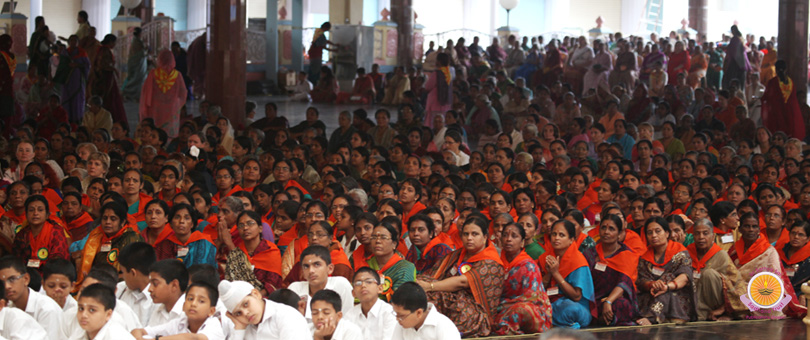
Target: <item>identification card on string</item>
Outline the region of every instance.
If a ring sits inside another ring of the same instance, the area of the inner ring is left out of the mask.
[[[189,250],[189,248],[187,247],[178,247],[177,254],[178,257],[184,257],[188,254]]]
[[[652,272],[653,275],[658,276],[662,275],[664,273],[664,269],[656,266],[657,267],[653,267]]]
[[[721,235],[721,242],[724,244],[729,243],[733,243],[734,241],[734,236],[731,234]]]
[[[557,287],[552,287],[547,290],[547,295],[551,296],[558,295],[559,293],[559,288]]]
[[[792,268],[786,268],[786,275],[789,277],[794,277],[796,272],[796,270]]]
[[[27,263],[27,267],[35,268],[39,268],[41,264],[41,261],[37,259],[29,259]]]
[[[594,268],[598,271],[603,272],[606,270],[607,266],[606,264],[601,262],[597,262]]]
[[[693,278],[696,279],[700,279],[701,275],[699,271],[695,270],[693,272]]]
[[[100,249],[101,252],[109,252],[111,249],[111,243],[106,243],[102,245]]]

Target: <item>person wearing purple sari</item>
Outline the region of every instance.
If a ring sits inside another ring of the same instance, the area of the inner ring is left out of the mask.
[[[81,122],[85,111],[85,92],[91,64],[88,55],[84,49],[78,47],[79,39],[77,35],[71,35],[68,40],[68,47],[60,52],[60,63],[53,81],[62,84],[61,103],[68,113],[68,117],[71,122],[77,123]]]
[[[651,48],[651,52],[646,56],[644,57],[641,68],[640,76],[640,80],[648,84],[650,74],[654,69],[657,62],[661,62],[661,63],[666,70],[667,59],[666,55],[660,51],[658,44],[653,44]]]
[[[728,89],[729,85],[732,80],[736,80],[741,84],[746,84],[746,73],[752,70],[751,66],[746,53],[746,48],[742,39],[742,35],[736,25],[732,25],[731,29],[733,36],[726,48],[726,57],[724,58],[724,62],[722,84],[724,89]]]

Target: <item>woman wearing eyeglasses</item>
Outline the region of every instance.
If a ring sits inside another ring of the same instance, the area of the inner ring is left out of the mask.
[[[399,230],[401,223],[399,219],[395,217],[387,217],[382,219],[378,225],[374,228],[371,238],[371,244],[373,256],[367,262],[369,267],[375,270],[379,273],[383,283],[382,292],[379,297],[385,301],[389,302],[394,291],[400,287],[403,283],[414,281],[416,274],[416,269],[413,263],[406,260],[396,252],[399,235]]]
[[[302,246],[298,239],[295,245],[296,249],[305,249],[310,246],[315,245],[322,246],[330,250],[331,262],[334,267],[331,276],[342,276],[350,281],[353,277],[353,270],[346,254],[338,241],[334,239],[334,227],[324,220],[320,219],[321,220],[311,223],[304,239],[301,239],[306,243]],[[302,275],[300,262],[300,254],[291,269],[284,279],[284,286],[288,286],[291,282],[304,281],[305,279]],[[314,209],[308,209],[307,215],[313,214]],[[285,253],[285,259],[288,254]],[[309,221],[309,215],[307,219]]]
[[[231,281],[244,281],[249,282],[265,296],[282,286],[281,263],[281,254],[276,245],[262,238],[262,227],[260,214],[251,211],[243,211],[237,218],[237,230],[240,238],[236,239],[226,236],[222,238],[227,252],[227,260],[225,268],[225,279]],[[184,214],[179,210],[183,208],[173,208],[172,226],[177,217]]]
[[[480,337],[489,336],[497,328],[493,323],[492,317],[496,312],[504,285],[505,272],[503,261],[492,243],[488,241],[488,222],[478,215],[472,215],[463,222],[462,233],[463,248],[456,250],[418,278],[416,282],[427,292],[428,300],[434,304],[440,312],[454,322],[463,337]]]
[[[170,258],[176,258],[182,261],[188,267],[197,264],[208,264],[216,267],[216,247],[209,237],[198,231],[193,231],[196,225],[199,217],[191,206],[187,204],[178,204],[171,208],[169,215],[169,221],[172,232],[164,239],[155,243],[155,249],[156,257],[160,260]],[[222,240],[229,242],[225,245],[233,245],[233,240]],[[242,228],[238,228],[241,237],[243,232]],[[147,209],[152,206],[148,204]],[[258,229],[261,231],[261,224]]]

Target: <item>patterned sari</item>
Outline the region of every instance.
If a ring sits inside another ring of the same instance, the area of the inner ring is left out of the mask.
[[[188,240],[184,243],[179,240],[176,235],[172,232],[168,237],[155,244],[155,251],[157,260],[175,258],[181,261],[188,267],[197,264],[208,264],[216,267],[216,247],[212,241],[205,235],[199,232],[192,232]]]
[[[376,255],[368,260],[368,266],[378,272],[383,280],[383,291],[380,298],[387,302],[390,302],[391,297],[396,290],[404,283],[414,281],[416,276],[416,271],[414,264],[404,259],[396,253],[384,264],[378,263]]]
[[[461,333],[462,337],[482,337],[489,336],[493,330],[491,317],[496,310],[501,297],[505,275],[504,266],[494,246],[490,243],[485,249],[463,261],[468,252],[463,248],[455,251],[424,274],[419,276],[420,280],[431,282],[440,281],[454,276],[463,275],[468,279],[469,288],[463,289],[453,292],[433,291],[427,293],[428,300],[434,304],[440,312],[453,321]]]
[[[437,236],[428,243],[424,248],[424,250],[420,250],[414,245],[411,246],[406,255],[406,260],[414,264],[415,265],[417,274],[420,274],[434,266],[436,262],[437,262],[448,255],[453,251],[452,247],[444,243],[442,239]]]
[[[601,242],[593,248],[586,250],[583,254],[588,262],[594,286],[594,297],[597,302],[609,296],[615,287],[620,287],[625,292],[611,304],[615,316],[608,326],[627,325],[634,325],[639,314],[635,284],[635,280],[638,274],[637,269],[638,255],[623,243],[619,243],[620,247],[615,253],[608,257],[604,255]],[[602,312],[602,303],[597,303],[596,308],[591,311],[593,317],[599,319]]]
[[[552,307],[542,283],[542,275],[537,264],[524,250],[509,263],[502,255],[502,261],[506,264],[507,276],[504,286],[499,306],[497,308],[494,320],[497,324],[495,334],[500,335],[529,334],[544,332],[552,326]]]
[[[810,280],[810,241],[804,246],[796,251],[789,259],[785,254],[791,249],[791,245],[788,243],[781,246],[777,246],[780,258],[786,270],[786,273],[790,280],[795,292],[801,292],[801,284]]]
[[[695,288],[692,278],[692,260],[686,248],[678,242],[669,241],[661,263],[655,257],[653,248],[649,248],[639,260],[637,286],[643,286],[645,282],[660,280],[668,282],[683,274],[687,276],[688,282],[686,286],[674,291],[668,291],[654,298],[648,290],[642,290],[638,297],[639,303],[640,316],[646,318],[655,323],[663,323],[672,319],[678,319],[691,321],[696,319]]]
[[[724,314],[737,318],[745,317],[748,313],[748,309],[742,303],[739,297],[745,293],[746,283],[742,278],[738,270],[727,253],[714,243],[702,258],[698,258],[696,246],[692,244],[686,247],[692,259],[693,275],[696,287],[697,316],[699,320],[708,320],[712,311],[724,306]]]
[[[579,301],[575,301],[566,296],[553,278],[547,288],[547,293],[552,302],[553,314],[553,324],[557,326],[577,329],[588,326],[592,319],[590,310],[594,308],[594,287],[587,260],[575,247],[577,243],[572,243],[559,260],[559,273],[567,283],[581,291],[581,297]],[[553,250],[548,251],[538,258],[537,262],[542,265],[546,263],[547,256],[557,256]]]

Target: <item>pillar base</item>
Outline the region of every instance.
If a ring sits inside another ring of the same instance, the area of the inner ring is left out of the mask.
[[[513,35],[518,39],[520,38],[519,31],[518,27],[504,26],[497,29],[497,33],[499,41],[502,46],[506,46],[508,43],[508,36]]]

